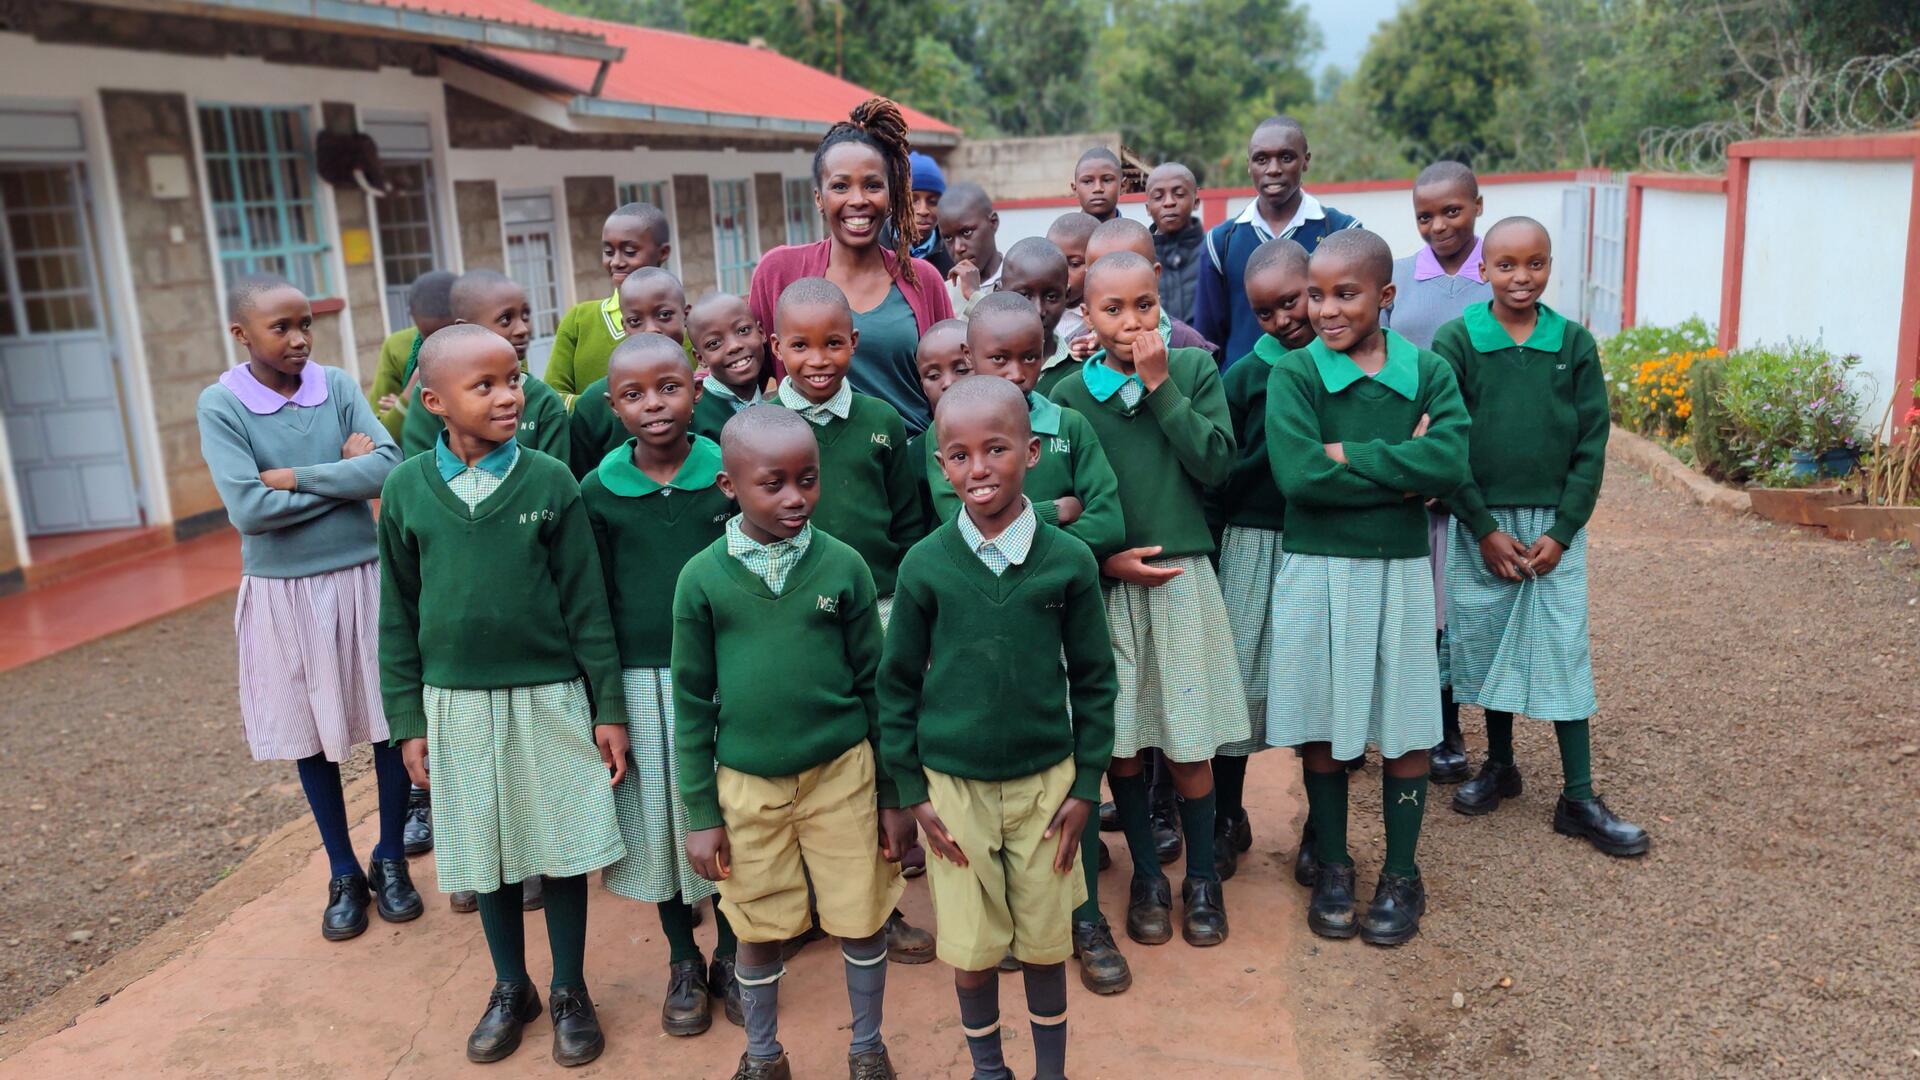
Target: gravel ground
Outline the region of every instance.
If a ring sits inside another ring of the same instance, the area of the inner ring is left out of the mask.
[[[1827,541],[1817,533],[1706,513],[1616,462],[1591,529],[1592,621],[1600,713],[1594,722],[1596,786],[1615,811],[1651,830],[1654,847],[1642,860],[1612,860],[1550,830],[1560,768],[1550,725],[1519,720],[1515,743],[1527,790],[1490,817],[1471,819],[1448,811],[1444,788],[1428,813],[1420,856],[1431,899],[1420,938],[1398,951],[1308,938],[1292,969],[1304,1063],[1313,1068],[1364,1056],[1396,1075],[1559,1076],[1920,1075],[1920,972],[1913,936],[1920,919],[1920,858],[1914,814],[1920,792],[1919,561],[1911,550]],[[1363,898],[1370,895],[1380,859],[1377,765],[1356,779],[1352,825]],[[1464,719],[1477,766],[1484,746],[1477,709]]]
[[[226,593],[176,615],[0,675],[0,834],[8,838],[0,848],[0,1025],[155,929],[226,874],[276,828],[306,811],[292,764],[251,760],[237,713],[231,594]],[[368,750],[346,767],[351,776],[368,767]]]

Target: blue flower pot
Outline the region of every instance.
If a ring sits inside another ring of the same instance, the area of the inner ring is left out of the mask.
[[[1811,452],[1796,449],[1789,451],[1790,472],[1795,479],[1804,481],[1816,478],[1820,472],[1820,462],[1818,457]]]
[[[1817,456],[1818,473],[1823,477],[1834,478],[1845,477],[1851,473],[1857,465],[1859,455],[1857,450],[1848,448],[1835,448],[1823,452]]]

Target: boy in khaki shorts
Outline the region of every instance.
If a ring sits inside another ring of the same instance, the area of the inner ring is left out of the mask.
[[[808,876],[814,883],[820,922],[828,933],[841,939],[852,1015],[849,1075],[854,1080],[892,1080],[895,1075],[880,1034],[887,962],[886,923],[903,889],[894,863],[912,840],[911,825],[873,751],[878,732],[874,680],[883,644],[872,576],[854,550],[809,524],[819,489],[819,455],[812,426],[796,412],[760,404],[735,414],[722,428],[720,488],[740,505],[722,537],[688,561],[676,582],[671,658],[679,784],[688,819],[686,851],[694,871],[718,884],[721,909],[740,937],[737,970],[748,1041],[735,1080],[787,1080],[792,1070],[777,1037],[777,986],[784,971],[779,944],[809,929]]]
[[[1039,1080],[1065,1077],[1066,961],[1072,954],[1073,911],[1087,897],[1076,851],[1113,749],[1116,670],[1095,557],[1083,541],[1038,519],[1023,486],[1040,453],[1025,397],[1011,380],[969,375],[950,386],[935,411],[935,457],[963,510],[910,550],[901,565],[879,681],[885,767],[926,837],[940,959],[954,966],[961,1021],[977,1078],[1011,1078],[999,1037],[998,963],[1008,950],[1022,963]]]

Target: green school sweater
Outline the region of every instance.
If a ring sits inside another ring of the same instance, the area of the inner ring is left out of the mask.
[[[375,375],[368,391],[369,402],[374,406],[380,421],[398,443],[401,437],[406,408],[404,400],[384,412],[380,412],[380,399],[390,394],[401,395],[412,372],[411,360],[415,357],[421,339],[417,329],[411,326],[387,336],[384,341],[377,359]]]
[[[819,445],[821,462],[820,495],[811,523],[854,549],[867,562],[880,596],[893,594],[900,558],[927,530],[915,459],[908,453],[905,426],[897,411],[885,401],[854,392],[847,419],[833,419],[825,425],[811,425]]]
[[[1479,302],[1435,333],[1434,352],[1446,359],[1458,381],[1464,405],[1474,422],[1468,439],[1471,476],[1449,499],[1454,513],[1481,539],[1498,528],[1488,506],[1553,506],[1557,517],[1547,534],[1567,547],[1592,515],[1601,486],[1610,427],[1605,382],[1591,333],[1542,304],[1535,329],[1525,343],[1516,344],[1490,313],[1490,302]]]
[[[583,479],[593,471],[612,450],[624,444],[629,437],[607,397],[608,379],[604,376],[585,387],[574,401],[571,412],[567,415],[569,453],[569,461],[576,477]]]
[[[1316,340],[1306,348],[1290,352],[1273,366],[1267,383],[1266,432],[1271,470],[1286,503],[1282,547],[1288,553],[1388,559],[1428,557],[1429,546],[1424,498],[1448,498],[1468,476],[1466,455],[1469,421],[1450,367],[1443,359],[1387,329],[1388,362],[1375,377],[1366,377],[1352,361]],[[1341,442],[1349,462],[1341,464],[1327,455],[1323,444]],[[1429,417],[1428,431],[1421,438],[1410,438],[1423,413]]]
[[[911,437],[907,444],[907,456],[910,461],[923,462],[925,467],[915,472],[919,479],[919,494],[924,530],[929,533],[939,525],[939,519],[932,492],[946,482],[933,455],[933,429],[929,428]]]
[[[544,373],[545,379],[569,407],[587,385],[606,376],[611,350],[628,335],[615,293],[600,299],[585,301],[573,306],[561,319]]]
[[[516,439],[522,447],[538,450],[564,463],[569,461],[568,413],[558,394],[539,379],[525,374],[522,382],[525,400]],[[420,404],[420,387],[416,386],[405,413],[400,441],[402,453],[408,458],[429,453],[445,427],[444,420]]]
[[[1273,367],[1288,350],[1271,335],[1261,335],[1252,352],[1228,367],[1222,380],[1238,452],[1226,483],[1213,494],[1212,509],[1214,523],[1279,531],[1283,529],[1286,503],[1274,480],[1268,452],[1265,425],[1267,385]]]
[[[1071,375],[1078,375],[1085,361],[1069,358],[1043,371],[1036,382],[1036,392],[1051,398],[1056,387]]]
[[[725,523],[737,509],[714,482],[720,463],[719,447],[710,440],[699,438],[673,482],[663,489],[632,464],[632,438],[606,455],[581,483],[581,495],[597,547],[622,668],[664,668],[670,666],[674,585],[684,564],[725,534]]]
[[[737,400],[731,396],[712,393],[710,375],[704,382],[710,384],[695,407],[691,428],[694,433],[718,442],[722,428],[739,410],[735,407]]]
[[[1057,499],[1071,496],[1083,502],[1083,514],[1063,529],[1089,546],[1098,560],[1122,550],[1125,531],[1118,480],[1096,433],[1086,418],[1074,409],[1053,405],[1054,416],[1048,422],[1035,415],[1036,422],[1057,429],[1051,432],[1034,431],[1042,444],[1039,462],[1027,472],[1024,491],[1033,504],[1039,521],[1058,526]],[[952,521],[963,506],[941,469],[932,445],[922,450],[933,507],[940,521]]]
[[[948,521],[910,551],[902,562],[878,683],[883,754],[904,806],[928,800],[925,769],[971,779],[998,781],[1036,774],[1071,756],[1077,765],[1071,795],[1098,802],[1101,777],[1112,755],[1117,677],[1096,561],[1086,545],[1059,528],[1040,522],[1026,561],[996,577],[967,545],[956,521]]]
[[[724,535],[690,559],[680,573],[674,596],[671,660],[679,782],[690,831],[723,825],[714,776],[716,764],[761,777],[791,776],[833,760],[864,739],[875,744],[879,804],[898,807],[899,799],[880,762],[877,749],[879,730],[874,684],[883,644],[872,575],[853,548],[816,529],[806,552],[787,579],[781,596],[773,597],[762,580],[728,553]]]
[[[382,490],[378,530],[382,583],[379,654],[384,707],[393,740],[426,736],[422,685],[451,689],[494,689],[541,685],[586,676],[597,725],[626,723],[619,657],[593,532],[577,486],[563,463],[541,454],[524,454],[498,489],[471,512],[441,477],[432,453],[407,459],[390,473]]]
[[[1121,550],[1156,545],[1163,547],[1160,558],[1211,554],[1215,549],[1204,506],[1205,491],[1226,481],[1235,458],[1232,428],[1217,363],[1204,349],[1182,348],[1168,351],[1168,379],[1128,410],[1117,391],[1104,402],[1095,400],[1082,376],[1061,381],[1052,394],[1055,402],[1081,413],[1088,420],[1118,479],[1124,523]]]

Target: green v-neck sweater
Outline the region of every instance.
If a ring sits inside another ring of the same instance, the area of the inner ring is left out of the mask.
[[[1062,528],[1088,545],[1098,560],[1121,551],[1125,530],[1117,477],[1091,424],[1077,410],[1061,407],[1059,430],[1057,435],[1038,434],[1041,446],[1039,462],[1026,473],[1024,493],[1032,501],[1038,520],[1051,525],[1058,525],[1057,499],[1068,497],[1078,498],[1084,507],[1081,516]],[[963,505],[940,467],[930,433],[925,435],[924,457],[932,504],[941,521],[952,521]]]
[[[1424,498],[1448,498],[1468,477],[1466,453],[1469,421],[1450,367],[1439,356],[1421,349],[1416,357],[1418,384],[1411,401],[1374,378],[1359,377],[1338,393],[1328,391],[1309,348],[1282,356],[1269,373],[1265,429],[1273,477],[1286,501],[1282,548],[1289,553],[1382,559],[1425,558],[1430,554]],[[1327,443],[1341,443],[1348,460],[1343,465],[1324,452]],[[1428,431],[1418,439],[1410,437],[1423,414],[1429,417]]]
[[[378,530],[382,582],[379,653],[384,707],[393,740],[426,736],[422,685],[451,689],[497,689],[541,685],[586,676],[597,724],[626,723],[619,657],[593,532],[575,482],[562,462],[542,454],[523,454],[499,488],[471,511],[439,475],[434,454],[409,458],[390,473],[382,491]]]
[[[1097,565],[1087,545],[1054,526],[1039,522],[1027,559],[996,577],[968,547],[956,521],[948,521],[912,549],[903,560],[878,681],[883,755],[904,806],[928,800],[924,768],[971,779],[998,781],[1036,774],[1071,756],[1077,767],[1071,795],[1098,802],[1100,779],[1112,755],[1117,678]]]
[[[575,476],[583,480],[594,470],[612,449],[625,443],[629,437],[606,395],[608,380],[604,376],[586,387],[574,401],[571,413],[567,417],[570,465]]]
[[[674,595],[671,661],[679,783],[691,831],[723,825],[715,780],[715,764],[763,778],[791,776],[833,760],[864,739],[875,744],[878,799],[882,807],[899,806],[898,796],[877,756],[879,731],[874,682],[883,644],[872,575],[853,548],[816,529],[804,556],[792,570],[779,597],[773,597],[761,579],[728,553],[724,535],[692,558],[681,571]]]
[[[581,482],[581,494],[596,543],[622,668],[664,668],[670,665],[673,626],[672,611],[675,583],[684,564],[724,535],[725,523],[737,509],[716,484],[694,491],[666,489],[642,496],[624,496],[611,492],[595,470]]]
[[[908,437],[900,414],[884,400],[853,392],[848,418],[812,426],[820,451],[820,495],[811,523],[854,549],[867,563],[880,596],[892,595],[900,559],[927,531],[924,508],[916,470],[920,466],[908,449]]]
[[[523,448],[538,450],[564,463],[569,460],[569,420],[567,410],[559,395],[538,378],[526,374],[523,378],[524,405],[516,440]],[[409,458],[429,453],[445,427],[444,420],[427,409],[420,403],[420,387],[416,385],[403,419],[400,443],[402,454]]]
[[[1214,492],[1213,503],[1215,524],[1281,531],[1285,523],[1285,501],[1275,482],[1268,454],[1266,434],[1266,406],[1268,378],[1278,355],[1284,355],[1285,348],[1269,337],[1265,350],[1274,360],[1263,354],[1261,346],[1228,367],[1222,380],[1238,450],[1227,482]]]
[[[1473,421],[1468,443],[1472,477],[1449,500],[1452,510],[1481,539],[1497,529],[1489,506],[1550,506],[1556,509],[1555,523],[1546,533],[1566,547],[1591,517],[1600,491],[1610,428],[1605,382],[1593,337],[1584,326],[1567,321],[1557,354],[1514,346],[1483,353],[1475,347],[1461,318],[1443,325],[1435,336],[1434,351],[1446,359],[1458,379],[1465,406]]]
[[[1125,528],[1120,549],[1162,546],[1161,558],[1211,554],[1215,547],[1204,504],[1205,491],[1226,481],[1236,452],[1218,365],[1206,350],[1182,347],[1168,351],[1168,379],[1129,410],[1117,392],[1103,402],[1094,399],[1082,376],[1064,379],[1052,391],[1053,400],[1086,416],[1117,477]]]

